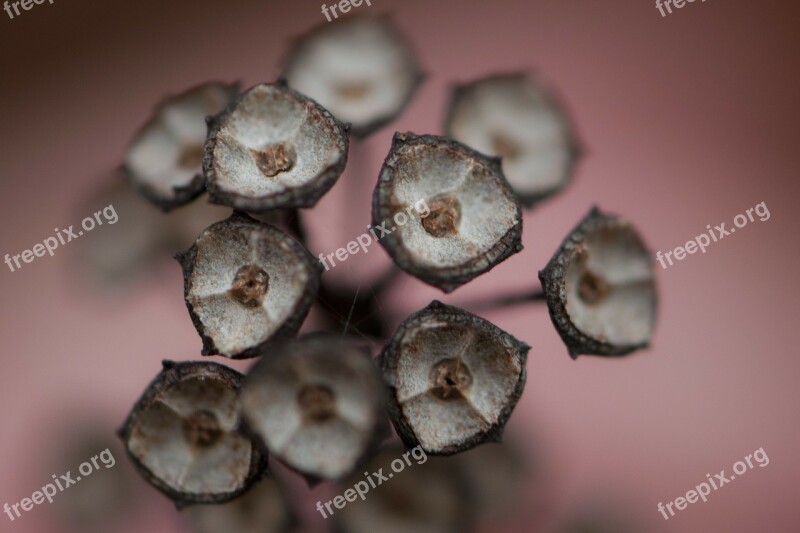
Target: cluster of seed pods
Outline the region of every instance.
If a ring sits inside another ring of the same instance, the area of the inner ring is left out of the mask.
[[[282,79],[246,89],[214,81],[165,100],[132,142],[123,165],[130,183],[158,208],[180,212],[206,194],[210,202],[229,208],[227,217],[208,226],[178,258],[183,268],[185,303],[203,344],[202,355],[259,359],[246,376],[215,362],[165,363],[133,408],[120,433],[132,462],[149,482],[180,505],[229,502],[250,490],[283,494],[263,480],[268,454],[313,482],[343,480],[380,451],[391,422],[406,448],[418,446],[431,456],[453,455],[499,439],[525,387],[528,345],[468,311],[436,301],[406,318],[376,357],[357,341],[327,332],[297,336],[308,313],[325,287],[320,264],[305,246],[298,208],[311,208],[335,184],[347,164],[350,135],[364,137],[398,116],[424,78],[408,42],[387,17],[357,16],[321,26],[296,41],[285,62]],[[448,294],[521,251],[523,212],[558,192],[570,181],[581,151],[571,122],[556,96],[539,78],[522,72],[488,76],[454,88],[442,136],[396,132],[373,191],[372,219],[375,226],[403,211],[411,219],[380,242],[399,269]],[[539,276],[552,321],[570,353],[621,356],[648,345],[655,321],[656,293],[650,254],[636,230],[624,219],[593,209],[566,238]],[[365,520],[354,506],[342,515],[342,530],[360,530]],[[408,208],[422,198],[430,208],[425,217]],[[289,512],[268,518],[283,527],[293,523]]]

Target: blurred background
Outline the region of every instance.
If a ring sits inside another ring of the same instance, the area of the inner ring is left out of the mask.
[[[586,150],[573,181],[560,195],[524,215],[523,252],[447,297],[407,275],[386,296],[392,327],[434,298],[453,304],[538,287],[537,273],[575,223],[595,204],[633,220],[653,250],[667,251],[764,200],[772,214],[658,274],[660,315],[652,348],[623,359],[569,358],[542,304],[484,312],[485,317],[530,345],[527,387],[507,427],[507,444],[479,449],[460,459],[463,471],[486,480],[456,484],[482,487],[479,529],[490,531],[796,532],[800,527],[796,490],[800,475],[797,375],[798,262],[797,179],[800,112],[800,13],[794,1],[694,2],[663,18],[649,1],[458,1],[374,0],[351,13],[388,13],[411,41],[428,77],[402,116],[364,141],[351,142],[351,162],[339,182],[314,210],[303,211],[312,253],[331,253],[362,232],[370,220],[370,200],[376,176],[395,130],[440,134],[451,85],[499,71],[533,69],[558,90],[569,109]],[[201,342],[185,310],[181,269],[169,256],[227,210],[194,205],[171,219],[119,191],[115,174],[128,144],[162,98],[208,80],[242,81],[245,87],[276,79],[292,38],[325,21],[318,2],[148,0],[104,2],[54,0],[11,19],[0,12],[0,236],[0,254],[17,254],[114,201],[120,219],[14,272],[0,267],[2,364],[0,378],[0,503],[14,504],[110,445],[117,462],[14,520],[0,514],[0,531],[33,532],[110,531],[202,531],[190,518],[132,471],[113,434],[164,359],[199,360]],[[286,512],[306,532],[327,528],[313,504],[342,490],[329,484],[309,489],[299,477],[273,463],[281,484],[262,487],[282,521]],[[656,509],[762,446],[770,461],[666,521]],[[386,252],[375,246],[325,274],[332,280],[354,286],[390,265]],[[131,259],[110,278],[98,271],[93,238],[131,252]],[[167,242],[155,252],[141,243],[157,233]],[[408,476],[437,462],[408,468]],[[305,328],[315,329],[314,313]],[[230,364],[243,371],[249,362]]]

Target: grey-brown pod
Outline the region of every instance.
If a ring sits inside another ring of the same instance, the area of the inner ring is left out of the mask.
[[[349,126],[342,123],[316,102],[279,81],[272,84],[259,84],[244,92],[223,112],[209,120],[208,136],[204,147],[203,166],[206,187],[210,193],[211,201],[249,212],[260,213],[279,208],[311,207],[331,188],[344,170],[347,160],[349,141]]]
[[[292,337],[296,334],[316,297],[322,267],[304,246],[276,227],[257,221],[243,213],[235,212],[230,217],[211,226],[202,232],[190,249],[177,257],[183,268],[184,278],[184,298],[193,322],[203,341],[202,355],[221,355],[231,358],[246,358],[261,355],[269,343]]]
[[[259,438],[272,455],[303,475],[312,484],[321,480],[336,480],[348,474],[370,454],[384,437],[388,428],[386,412],[386,391],[378,370],[366,351],[350,341],[331,335],[312,335],[285,342],[271,350],[268,356],[262,357],[248,374],[242,397],[243,414],[248,430]]]
[[[581,354],[612,356],[622,356],[649,345],[656,319],[657,298],[652,255],[633,226],[621,217],[602,213],[595,207],[569,234],[539,275],[544,291],[551,319],[573,358]]]
[[[453,91],[445,121],[445,131],[447,135],[484,153],[501,157],[503,171],[523,206],[530,207],[560,191],[571,179],[580,156],[581,150],[574,129],[565,109],[551,89],[537,77],[527,71],[487,76],[456,87]]]
[[[178,363],[164,360],[163,369],[147,388],[134,406],[119,433],[129,456],[141,475],[152,485],[168,496],[180,506],[199,503],[222,503],[241,495],[266,472],[266,457],[255,441],[239,431],[240,421],[239,397],[243,375],[229,368],[212,362],[198,362]]]
[[[406,133],[395,133],[390,151],[385,160],[373,196],[372,217],[375,235],[399,267],[429,284],[448,292],[484,273],[521,250],[522,217],[519,203],[502,172],[499,159],[488,157],[458,142],[444,137]]]
[[[296,40],[286,59],[282,75],[292,87],[315,100],[344,122],[351,124],[353,136],[365,137],[398,116],[409,102],[424,77],[408,42],[387,16],[356,15],[321,24]]]
[[[529,346],[487,321],[461,309],[434,301],[427,307],[411,315],[400,327],[381,353],[381,363],[384,379],[390,387],[390,415],[397,431],[408,448],[420,446],[428,453],[434,455],[449,455],[470,449],[485,442],[499,441],[506,423],[523,391],[526,379],[526,363]]]
[[[155,114],[138,132],[126,152],[123,167],[137,190],[151,202],[165,211],[187,204],[197,198],[206,189],[202,173],[203,149],[207,135],[206,117],[218,114],[226,108],[239,92],[239,85],[210,82],[192,88],[180,94],[166,98],[156,107]]]

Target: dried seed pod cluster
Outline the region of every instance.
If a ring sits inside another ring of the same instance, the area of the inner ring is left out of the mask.
[[[322,267],[302,245],[277,228],[257,221],[242,213],[235,213],[227,219],[213,225],[204,231],[188,251],[178,257],[184,272],[184,297],[193,321],[203,341],[203,354],[240,358],[260,355],[269,342],[295,335],[316,296]]]
[[[482,443],[500,440],[505,424],[523,391],[526,378],[526,363],[529,347],[485,320],[460,309],[435,301],[426,308],[412,315],[402,325],[380,355],[384,377],[390,388],[390,412],[397,431],[408,447],[419,445],[430,455],[448,455],[472,448]]]
[[[205,190],[201,164],[207,129],[205,120],[207,116],[217,114],[225,108],[238,92],[238,86],[212,82],[198,86],[176,96],[170,97],[158,105],[155,115],[136,136],[126,154],[124,166],[133,183],[142,194],[157,206],[167,210],[189,203]]]
[[[344,169],[347,158],[349,133],[347,128],[316,102],[280,83],[257,85],[245,92],[224,112],[212,120],[205,148],[203,163],[206,185],[214,202],[250,212],[262,212],[277,208],[313,206],[333,185]]]
[[[354,135],[363,137],[397,116],[410,100],[422,77],[419,67],[408,43],[387,17],[380,16],[354,16],[321,25],[299,39],[288,56],[283,75],[291,86],[312,98],[329,110],[339,119],[351,124]]]
[[[236,371],[215,363],[176,363],[165,361],[163,370],[149,386],[137,402],[120,432],[128,454],[144,478],[179,504],[206,503],[218,503],[230,500],[246,491],[263,473],[266,467],[265,457],[250,439],[238,431],[240,421],[239,398],[242,376]]]
[[[385,390],[377,369],[366,352],[350,343],[331,336],[313,336],[285,343],[260,360],[248,375],[247,383],[242,396],[243,414],[249,428],[261,439],[272,454],[313,481],[337,479],[348,473],[379,443],[385,432]]]
[[[545,293],[552,321],[567,346],[572,358],[582,354],[613,356],[624,355],[648,345],[654,328],[657,302],[652,256],[639,235],[629,223],[620,217],[602,213],[594,207],[578,226],[569,234],[548,264],[539,274]]]
[[[457,142],[442,137],[397,133],[394,138],[391,149],[383,165],[373,197],[373,225],[389,229],[389,234],[380,241],[399,267],[428,283],[449,292],[492,268],[513,254],[522,250],[521,238],[522,218],[519,204],[504,177],[497,159],[491,159]],[[431,211],[424,217],[408,208],[423,200]]]
[[[550,90],[536,77],[522,72],[489,76],[455,88],[444,128],[447,134],[483,153],[500,156],[504,173],[523,205],[529,206],[559,191],[571,179],[579,154],[578,143],[567,115]]]

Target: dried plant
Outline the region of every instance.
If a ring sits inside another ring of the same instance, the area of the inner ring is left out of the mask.
[[[210,363],[169,364],[135,406],[122,433],[131,457],[147,480],[179,503],[222,502],[244,492],[263,471],[262,458],[267,451],[311,480],[340,480],[373,456],[389,417],[406,447],[419,446],[432,455],[452,455],[500,438],[525,385],[528,345],[466,310],[436,302],[406,318],[392,338],[388,334],[388,321],[400,318],[384,295],[397,278],[397,268],[360,293],[325,280],[320,266],[306,247],[300,207],[312,207],[334,184],[347,163],[349,127],[358,136],[367,135],[402,112],[422,77],[416,58],[397,29],[385,18],[358,16],[319,27],[297,41],[284,66],[284,79],[230,96],[228,85],[208,84],[163,103],[153,123],[133,144],[126,166],[136,187],[158,207],[176,207],[200,195],[192,173],[198,168],[196,139],[203,137],[203,184],[213,202],[233,207],[235,213],[203,230],[189,250],[177,256],[183,267],[186,305],[203,342],[202,355],[260,358],[248,375],[240,398],[240,376],[233,371]],[[553,93],[531,75],[492,75],[456,89],[447,114],[446,137],[396,133],[374,189],[372,223],[394,226],[382,244],[398,268],[446,292],[454,291],[521,250],[522,209],[558,192],[572,177],[579,151],[573,127]],[[594,211],[569,235],[540,275],[543,289],[476,303],[475,308],[547,301],[551,317],[570,354],[624,355],[648,345],[655,322],[656,291],[650,254],[636,230],[622,218]],[[370,502],[370,508],[348,507],[336,526],[346,531],[366,531],[376,510],[384,508],[387,524],[441,523],[443,531],[461,527],[462,514],[448,514],[464,502],[456,492],[441,502],[447,509],[430,509],[424,493],[437,468],[419,469],[420,482],[410,478],[392,485],[408,515],[390,510],[394,500]],[[295,337],[310,308],[317,303],[324,322],[384,348],[375,361],[333,327],[326,336]],[[197,107],[179,104],[200,89],[230,100],[224,111],[208,109],[207,129],[198,127]],[[425,217],[407,208],[422,199],[430,208]],[[188,142],[171,138],[184,117]],[[254,213],[280,224],[281,228],[250,218]],[[197,459],[197,449],[215,450],[209,458]],[[186,167],[174,172],[176,161],[186,161]]]

